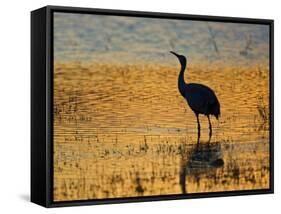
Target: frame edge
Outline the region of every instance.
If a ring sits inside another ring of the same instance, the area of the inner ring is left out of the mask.
[[[46,116],[46,76],[46,49],[47,45],[45,41],[46,37],[46,7],[41,8],[31,12],[31,153],[30,151],[31,159],[31,177],[30,200],[32,202],[45,207],[47,206],[47,192],[46,183],[47,177],[46,172],[47,168],[46,161],[47,154],[46,147],[46,122],[45,124]]]

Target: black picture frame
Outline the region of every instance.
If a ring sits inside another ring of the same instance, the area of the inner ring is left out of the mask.
[[[274,21],[266,19],[258,19],[194,15],[132,11],[118,10],[96,9],[72,7],[52,6],[47,6],[31,12],[31,201],[45,207],[54,207],[84,205],[135,202],[184,199],[229,196],[248,195],[274,193],[274,115],[274,84]],[[125,198],[105,199],[87,200],[56,202],[53,201],[53,155],[53,97],[53,12],[96,14],[122,16],[141,17],[186,20],[192,20],[209,21],[243,23],[269,25],[270,29],[270,125],[270,189],[234,191],[219,192],[182,194],[175,195],[150,196]]]

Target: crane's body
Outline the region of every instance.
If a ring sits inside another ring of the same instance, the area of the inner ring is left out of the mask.
[[[189,106],[195,114],[203,114],[207,116],[210,115],[214,115],[218,120],[218,118],[220,114],[219,102],[212,89],[204,85],[195,83],[188,83],[190,84],[186,84],[186,87],[183,93],[184,94],[183,96],[186,100]]]
[[[202,84],[195,83],[191,83],[187,84],[184,79],[184,74],[186,66],[186,60],[185,56],[177,54],[177,53],[171,51],[171,53],[175,55],[179,60],[181,67],[178,79],[178,88],[180,93],[186,100],[189,106],[195,114],[197,119],[198,129],[198,141],[199,143],[200,133],[200,127],[199,114],[202,114],[207,116],[208,117],[210,133],[209,131],[209,139],[211,139],[212,133],[212,128],[210,118],[209,116],[212,115],[216,117],[218,119],[220,115],[220,104],[216,96],[214,91],[210,88],[209,87]]]

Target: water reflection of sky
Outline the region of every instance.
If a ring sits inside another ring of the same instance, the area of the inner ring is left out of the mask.
[[[159,19],[132,17],[106,16],[98,15],[80,14],[54,13],[54,50],[55,60],[63,61],[67,60],[84,61],[103,61],[133,63],[138,62],[146,62],[175,63],[174,58],[169,55],[168,51],[173,50],[186,55],[193,61],[202,61],[213,62],[217,61],[224,62],[231,64],[255,62],[262,60],[267,62],[269,54],[269,25],[264,25],[211,22]],[[215,36],[215,40],[219,53],[216,52],[212,38],[212,32]],[[246,43],[250,43],[248,50]],[[247,48],[247,54],[243,53]]]

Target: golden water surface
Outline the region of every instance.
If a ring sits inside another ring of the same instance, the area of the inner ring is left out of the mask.
[[[129,64],[124,63],[70,62],[56,62],[54,68],[54,201],[61,201],[159,195],[225,191],[262,189],[269,188],[269,71],[267,66],[262,65],[237,66],[193,64],[188,65],[185,77],[186,82],[197,82],[210,86],[215,92],[221,105],[221,116],[218,121],[212,116],[213,136],[208,143],[208,119],[201,115],[201,143],[197,145],[197,130],[196,117],[178,91],[177,84],[179,65],[163,65],[155,63]]]

